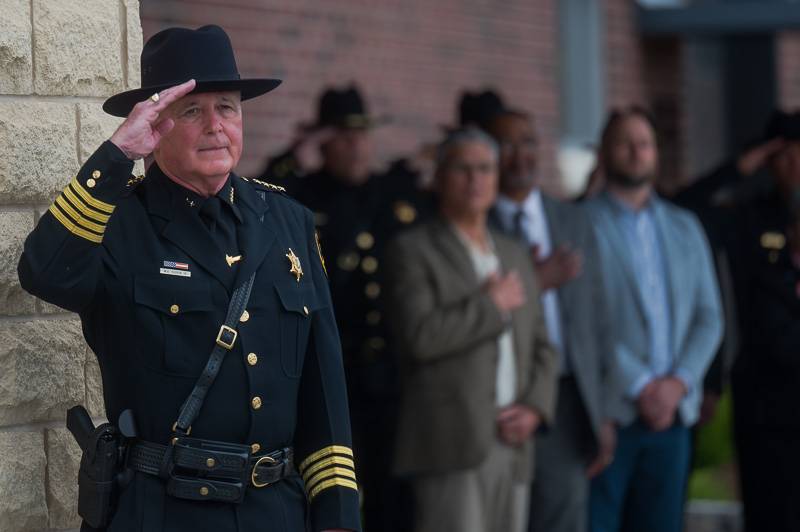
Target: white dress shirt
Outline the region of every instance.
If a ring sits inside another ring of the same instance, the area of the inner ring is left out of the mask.
[[[512,329],[509,325],[497,338],[498,358],[496,377],[496,393],[495,402],[497,407],[506,407],[514,402],[516,391],[516,365]],[[472,261],[473,267],[479,282],[484,283],[493,273],[501,274],[501,266],[498,258],[494,250],[494,244],[487,232],[489,250],[485,251],[472,242],[461,230],[453,226],[454,231],[466,248]]]
[[[521,216],[521,224],[522,236],[531,247],[538,246],[540,260],[550,256],[553,250],[547,219],[544,210],[541,193],[538,189],[534,189],[521,204],[517,203],[505,196],[499,195],[495,205],[496,211],[504,228],[515,230],[517,216]],[[568,363],[565,353],[558,297],[555,289],[548,289],[541,294],[541,299],[547,331],[551,344],[555,346],[561,354],[562,374],[568,372]]]

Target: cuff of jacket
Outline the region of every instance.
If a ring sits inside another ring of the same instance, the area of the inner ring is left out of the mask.
[[[91,242],[98,244],[102,242],[106,227],[115,209],[117,202],[128,193],[136,180],[131,175],[133,164],[112,142],[106,140],[86,162],[79,172],[65,188],[48,210],[59,223],[72,234]]]
[[[310,504],[312,526],[314,531],[333,529],[360,531],[360,515],[359,494],[356,479],[352,448],[341,445],[331,445],[318,450],[305,458],[298,466],[298,470],[303,479],[308,500]]]

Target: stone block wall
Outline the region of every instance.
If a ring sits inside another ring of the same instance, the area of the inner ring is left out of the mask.
[[[138,0],[0,0],[0,531],[9,532],[76,529],[80,524],[76,507],[79,450],[64,425],[66,409],[78,403],[86,404],[98,423],[103,415],[101,381],[94,357],[83,340],[79,321],[75,315],[31,297],[20,288],[16,271],[24,240],[39,218],[95,148],[111,134],[120,121],[103,113],[100,106],[107,96],[139,85],[139,55],[143,44]]]

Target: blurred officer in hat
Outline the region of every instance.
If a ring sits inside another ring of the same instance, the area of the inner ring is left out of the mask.
[[[21,286],[38,297],[80,314],[86,341],[96,354],[102,370],[107,418],[120,426],[84,430],[79,509],[88,526],[115,531],[239,531],[360,530],[358,497],[339,340],[311,213],[270,184],[240,177],[233,172],[242,151],[242,101],[270,91],[280,83],[274,79],[241,79],[227,34],[215,25],[196,29],[170,28],[153,36],[142,49],[142,87],[109,97],[102,108],[110,114],[127,118],[85,163],[28,237],[19,265]],[[118,482],[96,483],[97,464],[111,457]],[[133,160],[153,155],[154,160],[144,177],[131,177]],[[118,441],[118,451],[98,455],[94,449]],[[95,498],[113,507],[98,512]]]
[[[706,211],[706,217],[713,222],[713,237],[727,248],[732,274],[738,320],[739,347],[731,376],[734,402],[734,434],[737,447],[746,532],[766,530],[779,532],[800,530],[800,510],[796,502],[800,499],[800,417],[797,413],[797,387],[800,382],[800,114],[775,111],[769,120],[763,137],[729,162],[685,191],[683,196]]]
[[[329,276],[331,292],[342,342],[349,393],[359,484],[364,490],[364,526],[371,531],[408,530],[405,520],[409,515],[403,488],[390,476],[398,393],[396,357],[387,343],[381,303],[383,269],[382,256],[384,245],[394,234],[416,223],[428,209],[425,197],[418,189],[411,173],[373,173],[372,130],[386,120],[370,115],[358,88],[350,87],[325,89],[319,100],[316,119],[286,153],[271,160],[266,175],[284,185],[296,199],[313,211]],[[321,162],[318,170],[306,174],[308,153],[317,150]]]

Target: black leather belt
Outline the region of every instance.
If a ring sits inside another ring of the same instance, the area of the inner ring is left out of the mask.
[[[237,503],[242,501],[247,487],[261,488],[279,481],[294,473],[293,452],[291,447],[250,456],[250,446],[184,437],[178,439],[170,446],[139,440],[130,444],[127,453],[127,465],[130,469],[167,479],[167,492],[176,497],[194,500],[211,500]],[[169,447],[173,447],[169,466],[164,474],[164,461]]]

